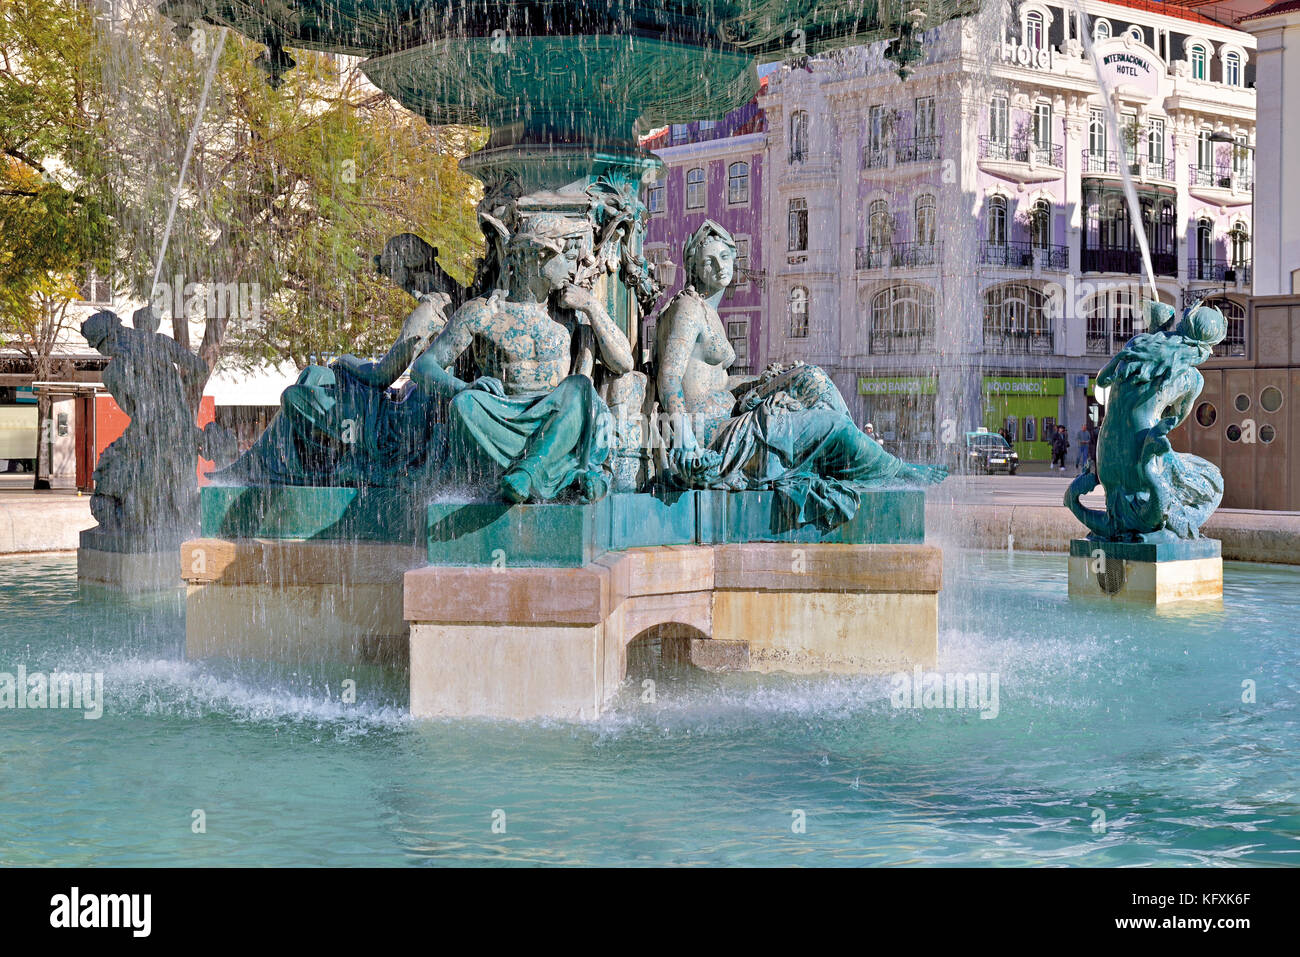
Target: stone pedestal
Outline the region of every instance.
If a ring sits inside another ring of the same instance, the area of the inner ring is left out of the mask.
[[[1220,542],[1211,538],[1161,544],[1099,542],[1075,538],[1071,543],[1069,561],[1069,595],[1073,598],[1095,598],[1156,607],[1181,602],[1222,600],[1222,562]]]
[[[176,566],[177,542],[128,540],[119,536],[107,535],[96,527],[80,532],[77,559],[79,581],[127,592],[146,592],[176,589],[183,584]]]
[[[937,653],[937,598],[941,583],[941,552],[923,545],[872,545],[752,543],[715,546],[669,546],[610,553],[581,568],[504,567],[493,569],[430,566],[405,575],[404,614],[410,624],[410,706],[413,717],[480,716],[518,720],[535,718],[588,719],[596,717],[627,674],[627,647],[639,637],[656,636],[693,663],[716,670],[882,673],[935,664]]]

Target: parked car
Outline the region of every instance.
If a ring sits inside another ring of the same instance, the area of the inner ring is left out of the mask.
[[[966,452],[963,463],[964,471],[990,473],[1004,471],[1011,475],[1016,475],[1019,463],[1018,455],[1002,435],[983,430],[966,433]]]

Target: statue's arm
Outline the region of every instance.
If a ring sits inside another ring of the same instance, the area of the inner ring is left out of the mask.
[[[683,388],[683,377],[700,334],[699,309],[688,302],[678,301],[663,314],[659,321],[668,323],[668,330],[659,360],[659,367],[656,381],[660,405],[668,413],[682,413],[687,412]]]
[[[406,317],[397,340],[379,362],[368,362],[351,355],[340,356],[334,364],[345,368],[356,378],[373,387],[383,389],[391,386],[412,363],[429,338],[447,326],[443,311],[449,299],[445,294],[433,294],[424,298]]]
[[[470,346],[486,312],[481,300],[474,300],[461,307],[411,367],[410,377],[415,384],[429,393],[453,396],[472,386],[447,370]]]
[[[1123,351],[1110,359],[1109,361],[1098,374],[1096,380],[1097,384],[1103,387],[1107,387],[1111,385],[1117,373],[1118,368],[1123,356]]]
[[[622,375],[632,371],[634,367],[631,347],[627,337],[612,319],[598,298],[588,290],[576,285],[569,285],[561,292],[561,303],[570,308],[582,311],[587,317],[605,365],[616,375]]]
[[[209,375],[207,364],[203,359],[169,337],[155,332],[155,340],[164,344],[179,374],[187,400],[196,410],[201,400],[203,390]]]

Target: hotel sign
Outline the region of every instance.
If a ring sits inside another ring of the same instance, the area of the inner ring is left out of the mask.
[[[1053,65],[1052,52],[1047,46],[1035,49],[1024,44],[1013,42],[1002,42],[1002,60],[1007,63],[1045,70],[1051,70]]]
[[[1163,67],[1158,68],[1146,55],[1125,49],[1100,55],[1101,70],[1111,84],[1122,84],[1143,91],[1149,96],[1154,96],[1158,92],[1159,77],[1164,71]]]
[[[1125,52],[1106,54],[1102,59],[1103,66],[1112,67],[1114,72],[1117,76],[1144,77],[1150,74],[1152,69],[1150,64],[1144,59],[1134,54]]]

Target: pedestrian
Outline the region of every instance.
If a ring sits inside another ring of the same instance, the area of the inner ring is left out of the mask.
[[[1089,456],[1090,462],[1095,470],[1097,459],[1099,440],[1099,428],[1097,424],[1090,421],[1088,426],[1090,435]]]
[[[1061,471],[1065,470],[1065,458],[1070,444],[1067,431],[1064,425],[1058,425],[1050,440],[1051,444],[1051,461],[1049,465],[1049,470],[1054,470],[1059,465]]]
[[[1084,471],[1087,466],[1090,457],[1091,433],[1087,425],[1082,425],[1076,434],[1076,440],[1077,446],[1075,466],[1078,472]]]

